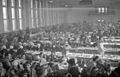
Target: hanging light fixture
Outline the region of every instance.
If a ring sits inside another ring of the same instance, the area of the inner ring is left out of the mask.
[[[53,0],[50,0],[48,3],[52,4],[53,2]]]
[[[68,5],[65,5],[65,7],[68,7]]]

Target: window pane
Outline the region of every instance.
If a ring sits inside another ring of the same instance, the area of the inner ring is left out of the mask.
[[[98,13],[101,13],[101,8],[98,8]]]
[[[22,9],[19,9],[19,18],[22,18]]]
[[[3,6],[7,5],[7,0],[2,0],[2,5],[5,5]]]
[[[4,26],[4,31],[7,32],[8,32],[8,25],[7,20],[3,20]]]
[[[33,18],[33,9],[31,9],[31,18]]]
[[[102,8],[102,12],[103,14],[105,9],[103,8]]]
[[[41,3],[40,1],[39,6],[41,9]],[[47,5],[48,5],[48,4],[47,3]]]
[[[31,8],[33,8],[33,0],[31,0]]]
[[[19,23],[20,27],[20,31],[21,30],[23,29],[22,24],[22,19],[20,19],[19,21],[20,25]]]
[[[35,0],[35,4],[36,6],[35,7],[37,8],[37,0]]]
[[[14,8],[10,9],[12,10],[12,18],[15,18],[15,9]]]
[[[21,0],[19,0],[19,7],[21,7]]]
[[[7,8],[5,7],[3,7],[3,19],[7,19]]]
[[[38,28],[38,19],[36,19],[36,24]]]
[[[38,18],[38,12],[36,8],[35,12],[36,10],[36,18]]]
[[[99,23],[101,20],[98,20]]]
[[[17,30],[16,29],[15,20],[12,20],[13,31]]]
[[[101,22],[104,22],[104,20],[101,20]]]
[[[105,8],[105,12],[107,13],[108,12],[108,8]]]
[[[11,0],[11,6],[15,6],[15,0]]]
[[[32,18],[32,28],[34,28],[34,22],[33,24],[34,20]]]

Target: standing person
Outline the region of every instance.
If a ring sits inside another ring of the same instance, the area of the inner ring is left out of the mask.
[[[80,67],[77,66],[75,60],[76,59],[70,59],[69,61],[68,59],[68,64],[69,64],[68,68],[68,72],[73,76],[71,77],[80,77]]]
[[[5,77],[6,71],[3,67],[3,65],[0,61],[0,77]]]
[[[85,63],[84,66],[81,70],[81,77],[88,77],[87,71],[87,67]]]
[[[10,46],[9,53],[9,55],[10,53],[13,58],[15,55],[15,51],[13,46]]]
[[[68,40],[65,45],[65,46],[62,47],[63,51],[63,55],[66,56],[69,51],[71,47],[68,42]]]
[[[56,51],[55,49],[55,45],[52,45],[51,50],[51,60],[52,62]]]
[[[108,76],[111,77],[120,77],[120,63],[119,63],[117,68],[111,72],[112,73]]]
[[[66,50],[64,46],[60,47],[62,48],[62,55],[66,57]]]
[[[87,64],[87,72],[89,77],[92,77],[94,74],[94,77],[96,76],[96,74],[94,70],[96,69],[96,64],[97,66],[96,62],[98,58],[98,56],[96,56],[91,59],[93,60],[90,60]],[[94,73],[93,74],[93,72],[94,72]]]
[[[25,49],[24,51],[22,44],[17,51],[16,55],[20,57],[22,57],[25,53]]]
[[[96,55],[93,59],[93,62],[91,64],[93,65],[88,67],[91,68],[87,70],[90,71],[87,73],[91,76],[89,77],[107,77],[107,72],[106,68],[103,63],[101,59],[97,56]]]
[[[0,53],[2,56],[2,58],[4,58],[6,54],[7,56],[8,52],[8,51],[5,45],[3,45],[1,50]]]
[[[52,54],[54,55],[56,51],[56,45],[53,45],[52,50]]]
[[[31,77],[37,77],[36,71],[35,68],[37,64],[38,63],[33,62],[35,63],[32,63],[31,68]]]

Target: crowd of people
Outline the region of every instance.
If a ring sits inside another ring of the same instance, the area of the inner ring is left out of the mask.
[[[97,56],[96,56],[91,59],[73,58],[71,58],[63,56],[48,55],[44,54],[41,50],[40,53],[36,55],[28,53],[26,53],[25,49],[21,46],[16,50],[14,50],[13,46],[10,46],[10,49],[9,49],[4,46],[3,46],[0,52],[0,58],[1,56],[0,65],[0,76],[3,77],[119,77],[120,65],[114,70],[111,69],[111,65],[103,60],[102,60]]]
[[[105,27],[103,31],[101,28],[94,29],[93,31],[86,31],[89,29],[84,28],[87,26],[91,26],[87,23],[85,21],[82,25],[86,26],[85,27],[83,27],[77,26],[81,24],[71,24],[70,26],[66,24],[65,24],[63,28],[63,24],[60,26],[55,27],[55,26],[43,31],[38,32],[38,35],[30,34],[32,33],[31,30],[28,29],[24,31],[15,32],[2,34],[0,36],[0,77],[120,77],[120,65],[119,63],[115,70],[112,70],[111,67],[112,67],[109,61],[105,61],[101,59],[101,58],[97,56],[92,56],[94,57],[90,59],[82,58],[71,58],[68,56],[66,56],[66,47],[68,47],[68,45],[74,48],[83,46],[86,47],[96,47],[98,42],[102,40],[100,39],[105,36],[109,37],[114,36],[119,36],[119,32],[118,24],[114,24],[111,26],[109,25],[106,29]],[[55,55],[56,50],[57,51],[62,52],[62,56],[58,55]],[[48,51],[52,52],[51,53],[50,55],[43,53]],[[106,27],[104,22],[98,25],[104,25],[102,26]],[[117,30],[113,33],[112,29]],[[86,30],[85,31],[84,32],[81,28]],[[37,52],[39,53],[34,54],[32,53]],[[92,41],[93,43],[93,44],[91,43]]]
[[[47,36],[48,39],[52,41],[54,40],[57,41],[65,41],[67,40],[69,44],[73,47],[77,47],[82,46],[87,47],[85,46],[90,47],[96,47],[98,42],[100,42],[101,41],[103,37],[109,37],[107,38],[114,36],[120,36],[120,31],[119,33],[120,26],[119,28],[120,23],[119,22],[115,23],[98,22],[96,23],[89,23],[85,21],[83,23],[79,23],[65,24],[60,25],[56,26],[56,25],[50,28],[46,29],[45,33],[44,31],[44,36]]]

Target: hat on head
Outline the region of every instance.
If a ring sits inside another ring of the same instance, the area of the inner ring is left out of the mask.
[[[3,44],[2,48],[6,49],[6,46],[4,45]]]
[[[11,46],[10,45],[10,49],[13,49],[15,47]]]
[[[15,60],[14,62],[13,60],[13,65],[16,66],[19,64],[17,60]]]
[[[69,60],[68,63],[71,65],[75,65],[75,58],[74,60],[73,58]]]
[[[23,47],[24,46],[20,45],[20,48],[23,49]]]
[[[93,61],[95,61],[100,57],[98,56],[94,56],[93,59]]]

